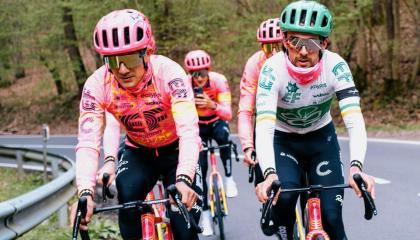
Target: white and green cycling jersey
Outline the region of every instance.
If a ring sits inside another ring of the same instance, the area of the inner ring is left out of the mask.
[[[366,148],[366,134],[364,122],[360,107],[360,98],[355,86],[351,72],[347,63],[337,54],[324,49],[322,56],[322,63],[320,75],[317,79],[305,85],[299,85],[289,74],[286,65],[286,54],[278,53],[266,61],[260,72],[256,100],[257,117],[256,136],[256,146],[258,158],[262,166],[263,171],[268,167],[274,167],[274,151],[272,147],[274,134],[274,130],[291,133],[304,134],[322,128],[332,121],[330,110],[333,97],[335,94],[339,102],[341,113],[350,137],[351,160],[358,160],[363,162]]]

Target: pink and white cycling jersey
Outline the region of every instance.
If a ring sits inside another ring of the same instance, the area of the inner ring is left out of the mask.
[[[254,149],[254,139],[253,141],[254,127],[252,117],[254,113],[256,95],[258,84],[258,80],[259,74],[263,65],[266,60],[266,56],[262,50],[260,50],[253,54],[248,60],[245,66],[243,74],[241,79],[240,86],[240,96],[238,114],[238,132],[240,140],[243,150],[250,147]]]
[[[179,161],[177,169],[177,175],[184,174],[189,176],[193,179],[201,144],[198,125],[198,118],[193,98],[192,88],[183,69],[175,62],[164,56],[152,55],[149,62],[147,71],[142,81],[147,81],[144,88],[134,91],[128,91],[120,86],[112,73],[104,65],[96,71],[87,79],[84,87],[80,105],[79,129],[78,142],[76,149],[77,184],[79,189],[89,189],[94,191],[96,171],[98,166],[99,150],[105,122],[105,110],[112,114],[127,131],[127,145],[139,145],[151,148],[156,148],[170,144],[179,139]]]
[[[106,126],[103,135],[103,144],[104,158],[110,156],[114,157],[116,160],[120,143],[121,131],[121,126],[119,122],[115,118],[112,114],[107,111],[105,112]]]
[[[216,72],[209,71],[209,79],[206,84],[203,88],[203,92],[209,96],[209,98],[217,103],[216,109],[204,108],[206,109],[197,108],[198,116],[201,117],[207,117],[216,116],[213,118],[209,119],[205,121],[199,119],[199,123],[206,123],[213,122],[219,118],[227,121],[231,120],[232,116],[231,103],[231,94],[228,82],[225,76]],[[191,75],[188,75],[189,81],[193,85],[192,79]]]

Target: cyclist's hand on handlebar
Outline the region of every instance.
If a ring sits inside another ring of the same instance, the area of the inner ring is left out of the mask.
[[[357,167],[352,167],[350,168],[349,179],[349,183],[351,187],[355,190],[356,195],[360,198],[362,197],[362,194],[360,190],[354,180],[353,177],[354,174],[359,173],[361,176],[366,185],[367,192],[368,191],[371,195],[374,200],[375,198],[375,185],[374,178],[371,176],[360,171],[361,170]]]
[[[252,156],[255,150],[254,149],[250,147],[251,148],[247,148],[244,154],[244,162],[247,166],[252,165],[253,167],[256,163],[256,162],[253,156]]]
[[[106,162],[98,172],[97,175],[97,180],[98,184],[103,185],[103,174],[108,172],[109,178],[107,186],[108,187],[109,187],[117,175],[115,173],[116,165],[115,161],[108,161],[110,162]]]
[[[94,206],[95,208],[95,203],[92,198],[91,196],[86,196],[87,200],[87,209],[86,216],[85,218],[81,220],[80,227],[81,230],[88,230],[87,225],[90,221],[93,214]],[[71,227],[72,225],[73,227],[76,214],[78,203],[79,202],[72,203],[70,215],[70,219]]]
[[[278,178],[277,174],[271,174],[267,176],[267,177],[263,182],[259,183],[256,187],[256,193],[257,197],[260,202],[265,203],[268,199],[269,197],[267,191],[271,186],[273,182],[273,181],[278,180]],[[277,201],[279,194],[280,191],[278,191],[278,192],[273,200],[273,204],[274,206]]]
[[[182,196],[181,200],[183,204],[187,207],[188,210],[192,210],[191,209],[197,200],[198,196],[196,192],[185,183],[183,182],[177,182],[175,185],[178,191],[181,195]]]

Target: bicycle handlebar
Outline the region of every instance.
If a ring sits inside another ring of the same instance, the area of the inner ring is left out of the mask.
[[[187,224],[187,228],[189,229],[192,227],[194,232],[199,233],[203,233],[203,228],[199,227],[195,220],[192,216],[188,211],[184,204],[182,203],[181,199],[181,195],[176,188],[175,185],[171,184],[173,185],[168,186],[167,190],[169,194],[174,200],[177,205],[180,212],[184,219]]]
[[[115,197],[114,196],[111,192],[109,187],[107,186],[109,181],[109,174],[107,173],[103,173],[102,182],[103,180],[102,193],[102,197],[103,201],[106,201],[107,197],[111,199]]]
[[[281,193],[292,192],[298,193],[307,192],[314,192],[332,189],[348,188],[352,187],[348,184],[341,184],[329,186],[315,185],[311,185],[307,187],[291,189],[280,189],[281,184],[279,180],[272,181],[272,186],[268,188],[267,193],[270,196],[266,203],[264,203],[262,211],[262,215],[260,221],[260,225],[262,230],[264,234],[268,236],[272,236],[277,230],[276,228],[270,228],[270,217],[273,199],[279,189]],[[371,195],[366,189],[366,185],[362,178],[360,174],[354,174],[353,177],[354,180],[358,186],[362,193],[362,196],[364,200],[365,210],[364,216],[366,220],[370,220],[373,216],[373,215],[377,216],[377,210],[374,201],[371,196]]]
[[[248,182],[251,183],[254,181],[255,169],[255,165],[249,165],[248,174]],[[256,158],[256,154],[255,150],[252,150],[251,157],[251,158],[254,162]]]
[[[168,193],[172,196],[176,203],[187,224],[187,228],[190,230],[191,226],[196,233],[201,233],[202,229],[198,225],[183,203],[181,202],[180,195],[175,186],[176,185],[171,184],[167,189]],[[139,200],[102,208],[94,208],[93,214],[97,214],[97,213],[115,210],[119,210],[124,209],[124,210],[133,209],[142,209],[143,206],[148,205],[170,202],[169,197],[164,199],[145,201]],[[85,218],[87,210],[87,201],[86,197],[81,197],[78,202],[75,219],[74,223],[73,228],[72,240],[77,240],[77,234],[79,230],[80,223],[83,218]],[[90,240],[90,238],[87,230],[80,230],[81,240]]]
[[[355,174],[354,173],[353,178],[357,185],[360,190],[361,190],[362,196],[364,200],[365,212],[364,216],[366,220],[370,220],[373,216],[374,214],[376,217],[377,213],[377,210],[374,201],[369,192],[367,192],[365,183],[360,175],[361,174]]]
[[[81,222],[82,219],[85,218],[87,211],[87,201],[86,197],[81,197],[78,202],[77,208],[76,215],[73,227],[72,238],[73,240],[77,240],[77,235],[79,231],[79,226]],[[80,233],[82,240],[90,240],[90,238],[87,230],[80,230]]]
[[[229,142],[230,143],[216,146],[207,146],[202,148],[202,151],[210,151],[218,149],[225,148],[229,147],[233,149],[232,150],[235,156],[235,160],[238,162],[240,161],[238,155],[237,146],[233,141],[229,141]]]

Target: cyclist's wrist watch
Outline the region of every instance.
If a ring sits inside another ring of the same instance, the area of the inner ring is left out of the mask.
[[[363,165],[360,161],[356,160],[352,160],[350,164],[350,167],[355,167],[359,168],[362,173],[363,171]]]
[[[181,174],[177,176],[176,179],[176,183],[181,182],[185,183],[187,186],[191,187],[192,185],[192,180],[189,176],[184,174]]]

